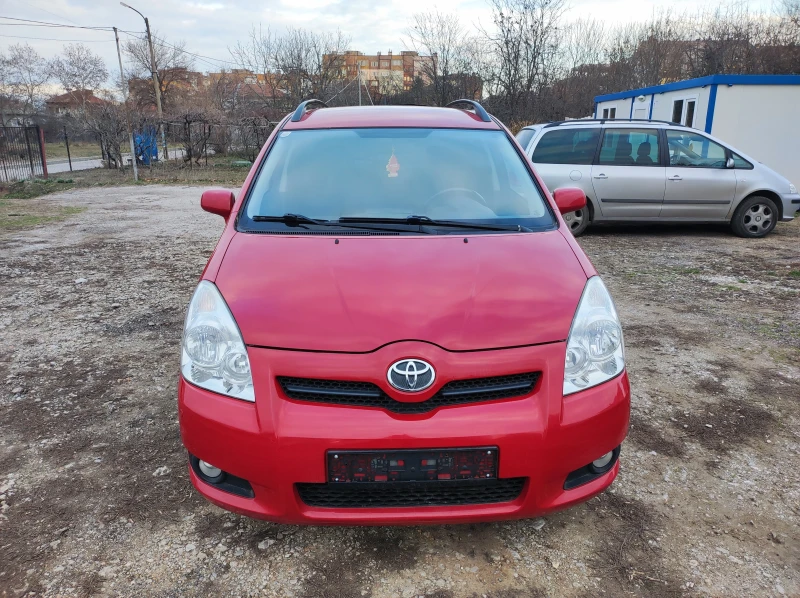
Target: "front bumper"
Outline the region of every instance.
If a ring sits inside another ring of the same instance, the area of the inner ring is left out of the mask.
[[[199,492],[216,505],[244,515],[284,523],[327,524],[412,524],[442,522],[465,522],[532,517],[558,510],[589,499],[610,485],[619,471],[619,461],[610,471],[575,489],[563,490],[567,475],[619,446],[628,432],[630,395],[627,373],[596,387],[562,398],[565,342],[496,351],[452,353],[423,342],[399,342],[367,354],[334,354],[247,348],[254,377],[256,403],[248,403],[212,393],[179,380],[179,414],[182,439],[189,453],[251,483],[255,497],[247,498],[224,492],[200,479],[189,467],[192,482]],[[367,508],[324,508],[308,506],[300,500],[295,483],[326,483],[326,451],[331,450],[389,450],[497,446],[499,450],[499,478],[527,477],[522,493],[512,502],[451,506]],[[379,409],[309,403],[286,399],[275,380],[279,376],[368,381],[397,396],[383,377],[389,363],[411,356],[426,359],[438,370],[432,393],[449,380],[496,376],[532,371],[542,373],[532,393],[520,398],[442,408],[427,414],[401,415]]]
[[[782,194],[781,197],[783,206],[782,213],[782,221],[790,221],[796,216],[796,212],[800,211],[800,194]]]

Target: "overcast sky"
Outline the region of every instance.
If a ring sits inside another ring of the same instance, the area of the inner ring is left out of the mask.
[[[340,29],[352,39],[352,48],[368,53],[407,50],[404,32],[413,13],[437,8],[443,11],[458,13],[466,26],[490,25],[490,13],[484,0],[301,0],[162,0],[146,3],[142,0],[127,0],[148,17],[152,28],[169,41],[185,40],[187,50],[222,61],[232,60],[227,48],[246,37],[253,26],[271,27],[276,30],[291,26],[320,30]],[[144,27],[140,17],[114,0],[0,0],[0,16],[91,26],[116,26],[123,30],[142,31]],[[0,20],[0,51],[4,52],[10,44],[28,42],[48,59],[56,55],[65,42],[40,39],[20,39],[26,37],[84,41],[105,59],[110,69],[117,70],[112,33],[78,29],[63,29],[9,25],[10,21]],[[678,12],[697,9],[704,4],[695,0],[568,0],[570,4],[568,18],[592,17],[613,23],[647,19],[655,10],[669,7]],[[196,60],[196,69],[206,71],[234,65]],[[769,9],[772,0],[751,0],[750,7]],[[719,1],[705,5],[714,7]]]

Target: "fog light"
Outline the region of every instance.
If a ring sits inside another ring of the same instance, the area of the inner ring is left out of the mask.
[[[209,478],[217,478],[222,474],[222,470],[204,461],[200,460],[198,464],[200,470],[203,474]]]
[[[613,458],[613,451],[609,452],[597,459],[592,462],[592,465],[595,470],[602,470],[607,467]]]

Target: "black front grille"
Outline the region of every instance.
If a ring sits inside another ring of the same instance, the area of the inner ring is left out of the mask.
[[[277,380],[286,396],[292,399],[310,402],[366,407],[381,408],[399,414],[417,414],[429,412],[440,407],[519,397],[529,394],[533,389],[540,375],[539,372],[526,373],[503,376],[452,381],[446,384],[428,400],[414,403],[408,403],[395,400],[374,383],[289,377],[278,377]]]
[[[416,507],[501,503],[513,501],[521,494],[527,478],[515,478],[488,480],[465,480],[418,482],[388,482],[366,483],[322,484],[298,483],[296,487],[301,500],[307,505],[316,507],[343,508]]]

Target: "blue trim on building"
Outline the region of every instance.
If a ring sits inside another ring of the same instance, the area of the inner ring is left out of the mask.
[[[599,103],[595,102],[594,111],[594,117],[596,120],[598,113],[598,104]]]
[[[648,119],[652,120],[653,107],[654,103],[654,95],[650,95],[650,102]]]
[[[594,99],[595,103],[620,99],[633,98],[639,95],[644,95],[702,87],[710,85],[800,85],[800,75],[713,75],[709,76],[639,89],[597,96]]]
[[[713,84],[710,88],[707,111],[706,112],[706,119],[704,131],[709,134],[711,134],[713,124],[713,120],[716,100],[717,94],[717,85]]]
[[[632,98],[631,101],[630,109],[629,114],[629,119],[632,119],[633,115],[633,109],[635,101],[635,98]]]

